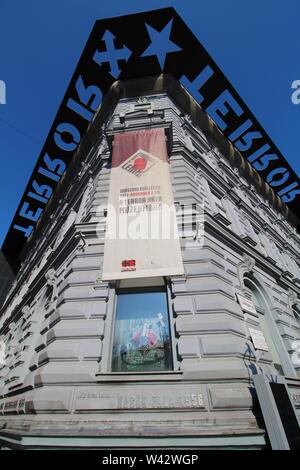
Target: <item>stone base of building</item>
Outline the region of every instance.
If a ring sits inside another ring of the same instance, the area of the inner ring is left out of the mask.
[[[238,429],[237,424],[232,426],[225,426],[216,433],[216,429],[210,430],[211,425],[193,421],[180,421],[165,422],[160,424],[149,421],[138,424],[133,422],[116,420],[112,423],[110,417],[106,422],[88,419],[85,415],[77,420],[56,420],[38,416],[37,419],[19,421],[14,418],[8,419],[0,431],[0,449],[47,449],[51,450],[62,449],[103,449],[191,449],[265,449],[267,445],[264,431],[252,428],[242,428]]]

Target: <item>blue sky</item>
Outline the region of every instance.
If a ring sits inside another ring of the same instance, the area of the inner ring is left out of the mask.
[[[247,2],[239,0],[182,0],[174,1],[154,0],[147,2],[128,0],[122,2],[117,0],[16,0],[1,0],[0,9],[0,79],[5,81],[7,89],[7,104],[0,106],[0,245],[2,244],[55,115],[94,23],[97,19],[101,19],[158,8],[173,6],[210,54],[296,172],[300,176],[299,143],[300,105],[293,105],[291,99],[291,83],[295,80],[300,80],[300,0],[252,0]]]

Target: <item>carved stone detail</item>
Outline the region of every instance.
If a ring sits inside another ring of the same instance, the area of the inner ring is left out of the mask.
[[[291,308],[298,305],[299,303],[299,301],[296,292],[290,289],[288,289],[288,299],[290,307]]]
[[[244,252],[243,259],[238,265],[237,268],[238,278],[240,286],[245,293],[249,292],[248,291],[246,287],[244,282],[244,278],[245,274],[250,273],[252,272],[255,266],[255,260],[247,254],[245,253]]]
[[[57,275],[55,269],[51,268],[45,274],[46,281],[46,285],[52,289],[51,298],[50,296],[49,304],[53,303],[57,298],[58,297],[57,286]]]

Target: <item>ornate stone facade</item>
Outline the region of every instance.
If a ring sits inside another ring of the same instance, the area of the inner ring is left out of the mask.
[[[111,92],[111,115],[101,123],[101,110],[91,126],[89,143],[81,146],[48,216],[44,216],[38,232],[27,245],[22,266],[2,308],[0,320],[0,334],[6,346],[5,364],[0,365],[0,438],[3,445],[9,446],[4,437],[11,433],[10,441],[22,446],[78,447],[82,445],[120,447],[129,444],[147,447],[167,444],[172,446],[262,448],[266,445],[265,434],[254,405],[252,375],[259,370],[271,376],[278,375],[271,352],[255,349],[248,328],[261,329],[260,313],[245,312],[237,300],[237,294],[251,300],[250,283],[256,286],[265,301],[264,315],[273,337],[278,355],[296,407],[300,409],[300,364],[293,361],[296,340],[300,340],[299,324],[292,311],[300,292],[300,239],[295,229],[254,187],[252,183],[215,144],[203,130],[188,108],[182,110],[182,96],[173,96],[168,87],[150,92],[139,83],[137,96],[119,95],[115,86]],[[112,332],[114,327],[116,284],[101,281],[107,199],[110,175],[111,142],[116,131],[164,126],[166,132],[175,206],[201,207],[199,216],[188,235],[180,233],[185,275],[166,278],[175,368],[170,372],[125,374],[111,373]],[[181,90],[191,109],[197,105]]]

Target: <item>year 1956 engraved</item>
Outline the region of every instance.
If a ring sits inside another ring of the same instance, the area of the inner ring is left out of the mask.
[[[155,408],[194,408],[203,407],[203,398],[202,394],[190,393],[186,393],[178,396],[154,395],[150,396],[146,396],[141,394],[135,394],[124,396],[118,397],[118,408],[125,409],[137,409],[144,408],[148,409]]]

